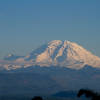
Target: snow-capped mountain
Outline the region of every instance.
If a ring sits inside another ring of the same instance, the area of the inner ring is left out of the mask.
[[[15,69],[24,67],[25,68],[30,66],[34,66],[36,65],[48,67],[53,66],[57,67],[57,66],[61,67],[65,67],[69,68],[78,69],[82,68],[86,65],[90,65],[91,66],[100,68],[100,58],[94,55],[90,52],[85,49],[81,46],[75,43],[68,41],[54,40],[50,42],[44,45],[43,45],[32,52],[28,55],[24,57],[18,56],[9,55],[6,60],[8,59],[8,60],[13,58],[17,58],[11,62],[10,62],[6,64],[1,65],[3,66],[7,66],[4,68],[9,69]]]
[[[94,55],[90,52],[85,49],[79,45],[75,43],[68,41],[54,40],[50,42],[49,43],[42,46],[31,53],[29,53],[31,54],[27,56],[26,55],[25,60],[32,61],[37,65],[44,66],[58,66],[72,68],[78,69],[83,67],[85,65],[90,65],[94,67],[100,67],[100,58]]]

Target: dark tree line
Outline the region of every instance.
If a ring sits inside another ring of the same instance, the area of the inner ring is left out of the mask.
[[[80,89],[77,95],[77,97],[82,97],[80,96],[84,95],[88,98],[91,98],[91,100],[100,100],[100,94],[97,93],[92,91],[93,90],[81,89]],[[43,100],[43,98],[39,96],[35,96],[35,97],[31,99],[33,100]]]

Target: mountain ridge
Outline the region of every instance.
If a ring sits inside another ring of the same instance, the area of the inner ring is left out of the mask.
[[[100,68],[100,58],[92,54],[92,53],[85,49],[81,46],[73,42],[67,41],[68,40],[63,41],[59,40],[55,40],[48,42],[49,43],[43,45],[36,49],[26,56],[24,57],[11,55],[5,58],[8,58],[5,60],[10,61],[9,59],[13,60],[12,61],[10,65],[10,67],[8,67],[9,70],[9,68],[16,69],[22,67],[26,68],[27,67],[34,66],[38,65],[42,67],[43,66],[47,67],[54,66],[65,67],[75,69],[80,69],[84,67],[85,65],[89,65],[94,67],[95,68]],[[7,63],[5,67],[6,69],[8,65],[10,64],[7,65]],[[14,59],[14,60],[11,58],[12,56]],[[13,61],[13,65],[12,63]]]

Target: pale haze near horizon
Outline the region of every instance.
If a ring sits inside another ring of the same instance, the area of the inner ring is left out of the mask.
[[[77,43],[93,53],[100,57],[100,9],[100,5],[99,7],[100,1],[98,0],[86,0],[82,1],[78,0],[49,0],[51,1],[43,0],[8,0],[0,0],[0,57],[1,59],[5,56],[11,53],[19,55],[26,55],[32,51],[34,49],[52,40],[68,40]]]

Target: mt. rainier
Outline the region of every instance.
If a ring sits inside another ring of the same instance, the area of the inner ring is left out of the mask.
[[[45,66],[58,66],[72,68],[79,69],[83,67],[85,65],[89,65],[95,67],[100,67],[100,58],[96,56],[95,56],[91,53],[79,45],[75,43],[68,41],[54,40],[50,42],[49,43],[44,45],[32,52],[29,56],[25,57],[25,60],[29,61],[33,61],[36,65]]]
[[[44,45],[43,45],[37,49],[32,52],[28,55],[24,57],[17,57],[19,58],[15,60],[10,62],[10,63],[14,62],[12,63],[14,64],[10,64],[10,69],[13,69],[13,65],[15,70],[16,68],[17,70],[17,67],[14,66],[18,66],[18,68],[23,67],[26,68],[24,67],[34,66],[36,65],[48,67],[53,66],[58,67],[56,66],[63,67],[64,67],[76,69],[80,69],[84,67],[85,65],[89,65],[93,67],[97,67],[100,68],[100,58],[94,55],[90,52],[85,49],[79,45],[75,43],[68,41],[54,40],[50,42]],[[7,67],[9,64],[5,67],[7,68]]]

